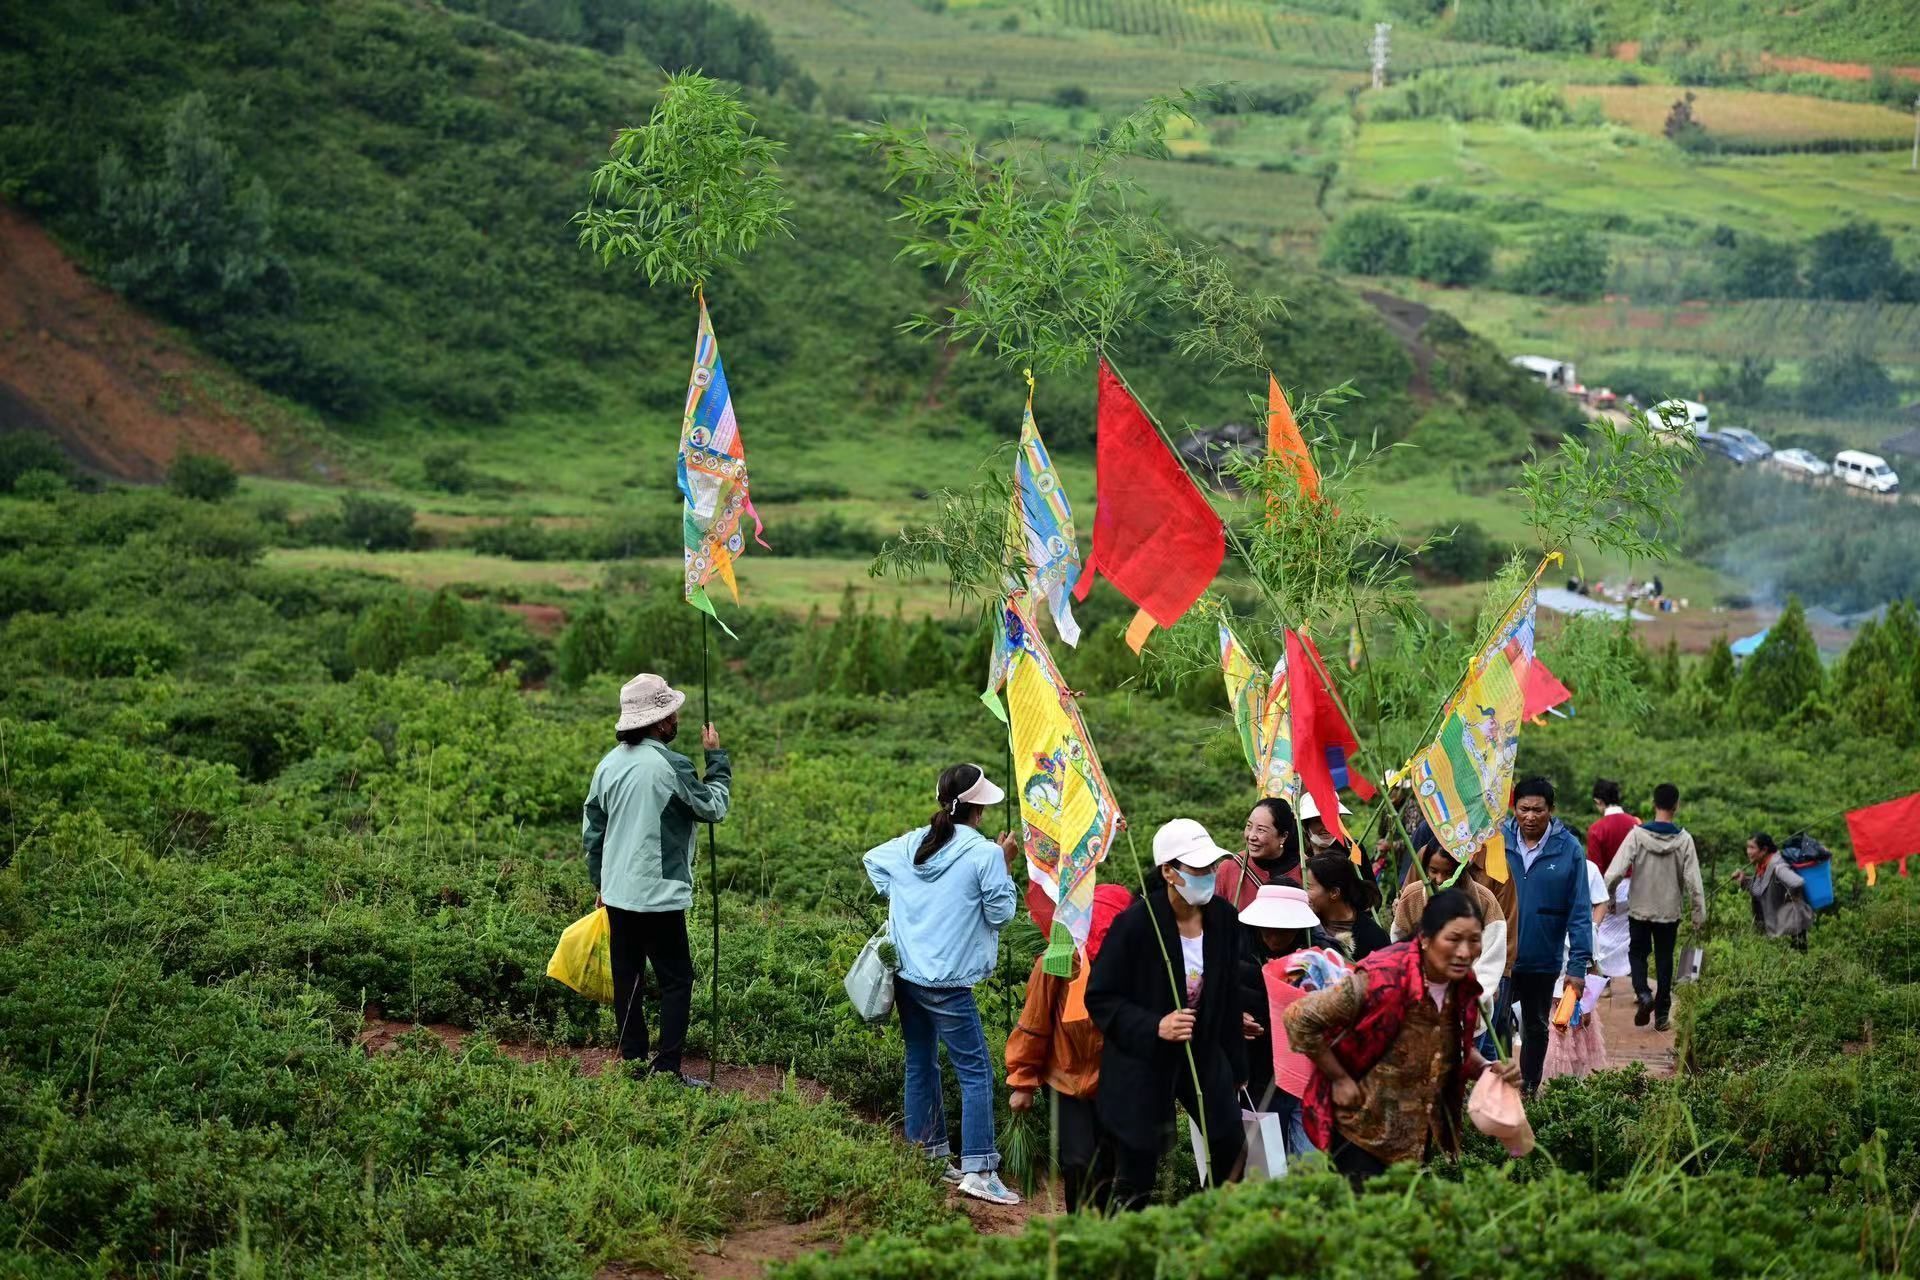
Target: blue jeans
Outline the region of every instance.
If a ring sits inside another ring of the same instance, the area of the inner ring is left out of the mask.
[[[993,1075],[979,1012],[970,988],[929,988],[896,977],[896,1002],[906,1046],[904,1118],[907,1139],[921,1146],[930,1157],[947,1158],[951,1152],[944,1106],[939,1046],[944,1043],[962,1092],[962,1154],[960,1166],[963,1173],[994,1171],[1000,1166],[994,1131]]]

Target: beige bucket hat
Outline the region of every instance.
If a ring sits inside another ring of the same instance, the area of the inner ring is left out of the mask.
[[[663,677],[650,673],[640,673],[622,687],[619,698],[620,714],[616,724],[616,731],[627,731],[648,727],[677,712],[687,699],[685,694],[670,687]]]

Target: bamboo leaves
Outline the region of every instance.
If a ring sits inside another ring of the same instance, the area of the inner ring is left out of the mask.
[[[1520,482],[1508,490],[1526,500],[1526,521],[1546,552],[1567,552],[1582,541],[1623,553],[1632,559],[1666,560],[1672,552],[1666,537],[1676,526],[1673,504],[1683,482],[1683,467],[1698,455],[1692,446],[1655,435],[1643,415],[1638,415],[1625,428],[1603,419],[1588,423],[1586,440],[1569,434],[1552,457],[1524,462]]]
[[[580,226],[579,241],[609,266],[617,259],[627,259],[649,282],[700,287],[717,267],[734,265],[766,236],[792,234],[775,162],[784,145],[754,133],[754,117],[720,84],[695,72],[671,73],[646,125],[619,130],[606,161],[592,175],[588,205],[571,219]]]

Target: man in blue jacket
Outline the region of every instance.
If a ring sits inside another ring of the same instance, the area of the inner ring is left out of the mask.
[[[1555,790],[1547,778],[1533,777],[1520,782],[1514,789],[1513,814],[1503,825],[1509,872],[1517,887],[1517,937],[1508,942],[1516,950],[1510,990],[1522,1007],[1521,1067],[1525,1094],[1532,1095],[1540,1085],[1547,1046],[1555,978],[1563,972],[1577,990],[1584,982],[1592,950],[1592,925],[1585,851],[1581,841],[1554,816]]]

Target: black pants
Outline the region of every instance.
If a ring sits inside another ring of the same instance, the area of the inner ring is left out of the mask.
[[[1115,1170],[1112,1205],[1116,1210],[1130,1211],[1144,1208],[1150,1203],[1157,1181],[1159,1164],[1168,1143],[1164,1135],[1162,1143],[1152,1148],[1136,1148],[1116,1142],[1114,1150]],[[1237,1100],[1229,1100],[1227,1104],[1210,1107],[1205,1121],[1209,1150],[1209,1184],[1215,1186],[1239,1179],[1246,1138],[1241,1125]],[[1195,1103],[1191,1078],[1176,1084],[1176,1097],[1188,1116],[1199,1117],[1200,1111]],[[1176,1120],[1176,1129],[1185,1137],[1181,1122]]]
[[[622,1059],[631,1062],[645,1060],[649,1053],[649,1038],[643,999],[645,965],[651,963],[660,992],[661,1008],[659,1045],[650,1065],[655,1072],[679,1073],[689,1019],[694,978],[684,911],[638,912],[607,906],[614,1005]]]
[[[1336,1131],[1333,1136],[1328,1153],[1330,1162],[1337,1171],[1347,1178],[1357,1192],[1367,1180],[1386,1171],[1388,1165],[1375,1156],[1348,1141]]]
[[[1678,922],[1655,922],[1630,919],[1630,963],[1633,988],[1639,1000],[1652,1002],[1656,1019],[1665,1020],[1670,1012],[1674,969],[1674,956]],[[1648,958],[1650,949],[1653,954],[1657,991],[1650,991],[1648,979]]]
[[[1529,1095],[1538,1089],[1543,1074],[1544,1060],[1547,1050],[1554,986],[1559,975],[1555,973],[1516,973],[1511,976],[1509,987],[1521,1006],[1521,1029],[1522,1043],[1520,1059],[1524,1091]]]
[[[1050,1092],[1054,1113],[1056,1153],[1063,1185],[1067,1212],[1072,1213],[1084,1207],[1103,1214],[1111,1203],[1115,1176],[1114,1145],[1099,1122],[1095,1102],[1076,1098],[1056,1092]]]

